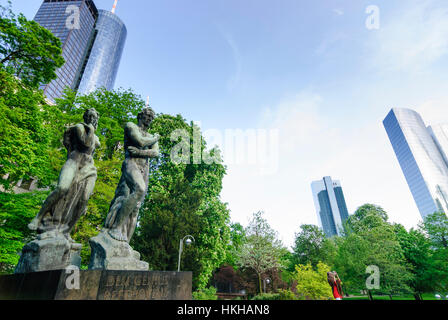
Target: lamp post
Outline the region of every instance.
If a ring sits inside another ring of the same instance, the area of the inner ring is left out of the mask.
[[[268,284],[269,286],[271,279],[269,278],[265,278],[263,282],[264,282],[264,293],[266,293],[266,284]]]
[[[183,244],[185,240],[186,245],[189,245],[196,241],[195,240],[193,236],[189,235],[188,235],[181,239],[180,241],[179,250],[178,267],[178,272],[180,272],[181,255],[183,250]]]

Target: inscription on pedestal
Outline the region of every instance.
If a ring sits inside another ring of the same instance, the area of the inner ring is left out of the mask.
[[[98,294],[98,300],[187,300],[191,299],[191,273],[162,272],[149,272],[129,271],[125,272],[119,271],[108,271],[103,273]]]

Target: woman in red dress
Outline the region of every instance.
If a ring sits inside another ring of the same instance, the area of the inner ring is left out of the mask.
[[[332,288],[333,295],[336,301],[337,300],[342,300],[343,298],[343,293],[341,283],[341,281],[338,275],[335,271],[331,272],[328,272],[327,274],[327,278],[328,282]]]

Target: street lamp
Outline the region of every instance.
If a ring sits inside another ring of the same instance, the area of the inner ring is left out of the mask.
[[[265,278],[263,282],[264,282],[264,291],[266,294],[266,284],[268,284],[269,285],[271,281],[271,279],[269,278]]]
[[[189,235],[188,235],[181,239],[180,241],[179,250],[178,267],[178,272],[180,272],[181,255],[183,250],[183,244],[185,240],[185,244],[188,245],[189,245],[196,241],[195,240],[193,236]]]

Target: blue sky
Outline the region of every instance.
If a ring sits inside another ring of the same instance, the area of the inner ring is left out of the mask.
[[[280,140],[278,147],[279,168],[274,174],[261,174],[256,166],[229,164],[221,198],[229,204],[232,219],[246,225],[251,214],[262,209],[286,245],[290,246],[301,223],[317,223],[310,183],[327,175],[341,181],[350,214],[366,202],[380,205],[388,212],[391,220],[412,228],[419,222],[420,216],[381,122],[392,107],[407,107],[417,110],[428,124],[448,121],[447,100],[448,6],[447,0],[320,0],[312,1],[290,0],[167,0],[159,1],[137,0],[120,0],[116,11],[128,27],[128,37],[115,87],[132,88],[143,96],[150,96],[151,106],[158,112],[174,114],[180,113],[189,120],[200,121],[203,130],[214,130],[262,128],[279,130]],[[41,0],[14,0],[13,9],[33,19]],[[380,10],[380,29],[368,30],[365,25],[368,5],[376,5]],[[113,0],[95,0],[100,9],[111,9]]]

